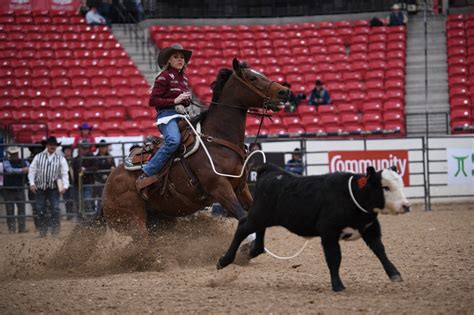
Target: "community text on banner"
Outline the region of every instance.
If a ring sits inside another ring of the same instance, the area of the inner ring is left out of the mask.
[[[447,148],[447,154],[448,176],[448,185],[474,185],[474,148]]]
[[[365,173],[368,166],[372,166],[377,170],[381,170],[395,166],[403,180],[405,186],[409,186],[409,171],[408,150],[372,150],[370,151],[329,151],[328,156],[330,172],[344,172]]]

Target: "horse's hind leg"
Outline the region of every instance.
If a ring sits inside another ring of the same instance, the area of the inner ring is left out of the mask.
[[[245,238],[252,233],[253,233],[257,230],[249,223],[248,217],[243,217],[239,222],[238,226],[231,244],[226,254],[219,259],[217,266],[218,269],[222,269],[232,263],[235,259],[236,253],[240,245]]]

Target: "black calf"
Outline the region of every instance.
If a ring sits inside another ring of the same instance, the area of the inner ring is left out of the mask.
[[[347,240],[354,240],[362,236],[363,240],[379,259],[391,281],[402,281],[400,273],[387,257],[381,239],[381,231],[379,222],[377,218],[377,211],[384,209],[387,194],[396,193],[390,196],[392,201],[394,196],[402,196],[406,201],[402,191],[390,192],[390,187],[395,191],[397,186],[386,181],[397,177],[393,174],[377,172],[370,166],[367,170],[367,175],[357,175],[346,173],[340,173],[303,177],[291,174],[282,169],[272,165],[265,165],[258,170],[258,178],[253,205],[249,211],[248,216],[240,220],[233,240],[226,254],[220,258],[217,265],[218,269],[225,267],[233,262],[237,251],[242,241],[250,234],[256,233],[256,238],[249,253],[251,258],[256,257],[264,252],[264,237],[266,228],[273,226],[282,226],[294,233],[304,237],[321,237],[321,241],[331,277],[333,291],[340,291],[345,289],[339,275],[339,269],[341,261],[340,239]],[[400,203],[403,212],[407,210],[407,202]],[[352,175],[350,189],[353,193],[355,202],[350,194],[348,184]]]

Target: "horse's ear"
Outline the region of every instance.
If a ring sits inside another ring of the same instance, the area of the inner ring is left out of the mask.
[[[234,58],[233,61],[233,68],[234,72],[238,73],[237,74],[237,75],[242,76],[241,66],[240,61],[236,58]]]

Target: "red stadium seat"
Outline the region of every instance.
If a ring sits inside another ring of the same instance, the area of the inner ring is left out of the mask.
[[[348,113],[353,114],[355,114],[357,111],[357,107],[353,104],[347,103],[343,103],[336,106],[336,107],[340,114]]]
[[[367,112],[368,113],[364,113],[363,116],[362,121],[363,119],[364,124],[371,123],[380,123],[382,120],[382,115],[377,113]]]

